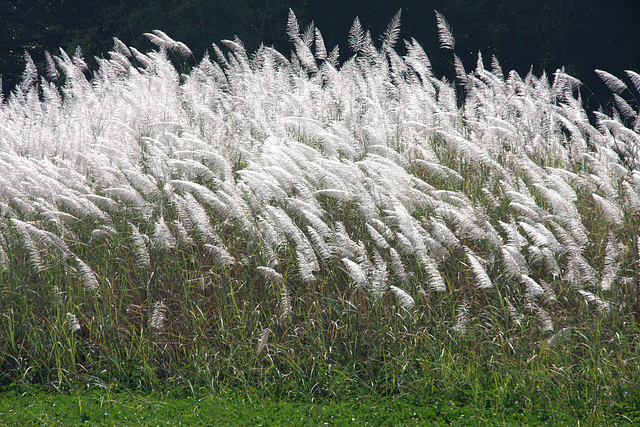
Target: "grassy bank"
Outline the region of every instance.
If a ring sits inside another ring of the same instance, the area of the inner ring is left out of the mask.
[[[600,76],[615,93],[618,109],[608,113],[583,111],[578,81],[559,70],[554,79],[504,72],[495,58],[487,70],[481,58],[470,73],[450,51],[457,75],[455,83],[433,76],[427,56],[415,41],[406,41],[406,55],[396,53],[400,21],[393,19],[378,48],[356,19],[348,37],[353,55],[340,64],[337,51],[325,48],[319,29],[301,31],[293,13],[287,27],[295,49],[290,59],[265,46],[249,55],[238,40],[225,42],[188,73],[180,74],[174,64],[190,54],[187,47],[159,31],[147,36],[158,48],[145,54],[115,41],[114,50],[89,80],[80,52],[50,56],[50,66],[42,79],[31,62],[21,86],[0,106],[0,382],[20,387],[40,385],[63,391],[77,390],[79,384],[148,393],[182,389],[193,396],[250,393],[295,401],[370,399],[439,400],[492,413],[562,413],[595,424],[616,413],[629,414],[638,386],[638,299],[640,212],[637,113],[625,99],[640,90],[640,76],[629,71],[629,84],[602,71]],[[437,16],[443,46],[451,51],[455,43],[443,17]]]

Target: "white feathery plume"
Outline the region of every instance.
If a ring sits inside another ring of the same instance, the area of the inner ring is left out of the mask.
[[[182,248],[189,248],[194,244],[193,240],[186,229],[180,221],[176,219],[172,224],[175,231],[176,237],[176,243]]]
[[[606,291],[610,290],[619,273],[621,266],[620,260],[621,250],[620,244],[611,231],[608,237],[607,245],[605,251],[604,269],[601,280],[600,285],[601,290]]]
[[[544,255],[542,252],[541,248],[531,245],[526,248],[526,249],[529,256],[530,262],[533,265],[537,264],[544,263]]]
[[[485,187],[484,186],[481,190],[487,202],[487,205],[493,209],[497,209],[500,207],[500,203],[498,199],[492,192],[489,188]]]
[[[580,269],[578,264],[573,257],[569,257],[568,261],[566,265],[563,270],[562,279],[568,283],[573,287],[577,287],[581,284],[582,280]]]
[[[326,263],[332,260],[335,252],[336,252],[334,248],[328,244],[320,234],[312,227],[308,225],[307,230],[313,247],[320,256]]]
[[[19,86],[22,91],[25,92],[30,88],[37,83],[38,79],[38,73],[37,68],[34,62],[29,53],[25,51],[24,57],[26,64],[25,69],[22,75],[22,79]]]
[[[509,316],[514,323],[518,326],[520,326],[524,317],[522,314],[517,311],[517,310],[510,301],[508,297],[505,297],[505,299],[509,313]]]
[[[81,330],[81,327],[80,323],[75,314],[68,312],[66,314],[66,323],[71,333],[73,333]]]
[[[453,33],[450,26],[443,16],[440,12],[436,11],[436,21],[438,29],[439,39],[441,44],[441,48],[445,49],[454,50],[455,46],[455,38],[453,37]]]
[[[589,240],[587,235],[587,231],[585,227],[579,219],[571,218],[563,217],[565,218],[559,218],[561,224],[570,234],[575,245],[577,245],[579,251],[583,251]]]
[[[262,331],[261,338],[260,338],[257,350],[257,353],[260,353],[267,347],[271,331],[268,327]]]
[[[315,55],[316,59],[323,61],[327,59],[327,53],[325,45],[324,40],[320,31],[318,28],[315,28]]]
[[[555,303],[557,300],[556,294],[552,287],[544,280],[543,279],[539,279],[539,283],[544,292],[544,297],[546,302],[549,303]]]
[[[373,39],[369,30],[366,30],[363,39],[360,53],[371,62],[376,62],[377,58],[379,62],[379,56],[377,51],[373,43]]]
[[[217,194],[224,203],[226,205],[228,214],[238,223],[240,227],[250,233],[255,232],[253,224],[249,218],[250,209],[246,202],[241,196],[242,184],[239,182],[235,188],[227,183],[222,183],[223,189],[218,190]],[[226,187],[228,191],[224,191]]]
[[[276,250],[286,243],[286,237],[284,233],[279,227],[274,226],[271,221],[273,221],[273,216],[268,216],[270,217],[266,219],[261,216],[258,220],[258,225],[261,232],[264,244],[271,248],[271,249]]]
[[[82,281],[85,288],[90,291],[97,291],[99,288],[99,284],[95,275],[94,271],[83,261],[78,257],[75,258],[80,277]]]
[[[568,220],[580,217],[575,206],[570,201],[565,199],[560,193],[552,189],[546,187],[540,183],[535,183],[534,186],[540,194],[551,206],[553,213],[564,220]]]
[[[409,310],[415,306],[415,302],[413,298],[405,291],[391,284],[390,289],[394,294],[401,308]]]
[[[185,58],[194,54],[192,52],[183,42],[178,41],[175,44],[175,49]]]
[[[91,199],[95,197],[96,201],[102,198],[96,195],[84,195],[81,197],[67,197],[64,193],[56,196],[56,202],[64,207],[77,217],[102,221],[106,222],[110,222],[108,215],[103,212]],[[107,199],[108,201],[112,203],[112,199]]]
[[[456,171],[444,165],[437,163],[434,161],[428,161],[421,159],[415,159],[413,162],[425,168],[428,173],[436,177],[441,180],[450,182],[455,185],[463,181],[463,177]]]
[[[542,234],[538,229],[538,228],[534,226],[523,221],[520,221],[519,224],[523,229],[528,236],[532,239],[534,245],[539,247],[546,246],[550,243],[546,235]]]
[[[367,283],[367,279],[366,275],[361,266],[347,258],[343,258],[342,261],[346,266],[350,276],[356,287],[365,287]]]
[[[415,252],[412,244],[409,238],[405,236],[402,232],[396,232],[395,235],[395,239],[396,247],[405,255],[411,255]]]
[[[149,326],[153,331],[158,332],[162,332],[166,328],[166,324],[167,316],[166,318],[167,311],[167,307],[164,300],[154,302],[153,309],[149,318]]]
[[[574,189],[570,186],[558,172],[548,175],[546,178],[547,183],[551,186],[566,200],[572,202],[576,202],[578,199]]]
[[[577,277],[575,277],[578,281],[578,283],[595,283],[595,270],[582,255],[578,252],[573,252],[569,254],[569,265],[574,264],[568,270],[573,270],[573,273],[577,273]]]
[[[374,270],[374,265],[370,259],[369,260],[369,255],[367,249],[363,241],[358,241],[357,245],[358,247],[357,255],[355,260],[357,264],[361,266],[367,277],[370,277]]]
[[[380,233],[372,226],[368,223],[366,223],[366,226],[370,236],[378,248],[382,249],[386,249],[390,248],[388,243]]]
[[[460,58],[456,55],[454,55],[454,65],[456,76],[462,85],[465,89],[469,90],[471,86],[470,85],[468,77],[466,71],[462,62]]]
[[[426,247],[420,231],[421,227],[415,218],[412,217],[402,203],[398,202],[395,202],[393,215],[397,224],[402,231],[402,235],[407,238],[409,247],[408,246],[409,253],[427,254]]]
[[[310,210],[304,207],[298,210],[315,230],[325,239],[329,239],[333,237],[333,232],[329,227],[320,217]]]
[[[57,235],[53,233],[46,230],[43,230],[28,223],[25,224],[29,228],[33,238],[36,240],[38,244],[46,248],[53,248],[57,250],[63,258],[65,258],[73,254],[65,242]]]
[[[122,203],[129,204],[135,207],[142,209],[147,207],[147,203],[137,190],[130,186],[126,187],[116,187],[106,188],[102,190],[105,195],[113,199]]]
[[[451,256],[450,252],[439,242],[431,237],[430,235],[424,233],[423,240],[425,245],[428,250],[429,254],[439,262],[440,261],[450,258]],[[425,254],[419,254],[419,258],[423,258]]]
[[[510,223],[506,223],[502,221],[498,221],[500,225],[507,235],[508,244],[514,247],[519,250],[527,244],[527,240],[520,234],[517,228],[517,225],[512,217]]]
[[[603,300],[593,293],[583,289],[581,289],[577,292],[584,297],[587,303],[595,303],[599,311],[608,312],[611,307],[609,302]]]
[[[92,215],[97,218],[102,218],[106,221],[110,221],[109,217],[104,211],[112,213],[115,213],[119,211],[118,205],[113,199],[95,194],[83,194],[80,198],[85,199],[91,203],[83,204],[81,205],[90,210],[93,205],[96,209]],[[67,198],[63,195],[58,195],[58,201],[71,200],[71,198]]]
[[[539,233],[546,238],[546,243],[545,247],[551,250],[552,252],[560,254],[566,251],[564,247],[557,240],[554,234],[542,223],[539,222],[535,225]]]
[[[542,308],[536,305],[535,308],[536,313],[541,323],[541,328],[543,332],[553,332],[554,329],[553,322],[548,312]]]
[[[282,275],[272,268],[267,266],[259,266],[255,268],[257,269],[257,271],[264,277],[271,281],[271,282],[275,284],[279,284],[282,283],[283,279]]]
[[[452,222],[456,225],[459,237],[470,239],[474,241],[479,242],[486,238],[486,232],[475,223],[475,214],[471,208],[463,209],[443,206],[436,208],[436,213],[450,222]]]
[[[343,257],[350,257],[354,258],[358,256],[359,250],[358,244],[353,241],[350,237],[343,223],[338,221],[335,225],[334,242],[333,248],[335,248],[336,254],[343,254]]]
[[[407,52],[407,57],[405,57],[405,62],[418,73],[424,86],[428,87],[428,79],[433,76],[431,63],[421,45],[413,38],[409,41],[405,40],[405,44]],[[418,123],[419,126],[425,126],[421,123]]]
[[[364,46],[364,42],[365,36],[362,26],[358,17],[355,17],[354,21],[350,30],[348,40],[349,46],[353,52],[357,53],[361,52]]]
[[[581,246],[575,241],[574,237],[570,234],[560,225],[553,221],[548,221],[549,225],[553,228],[554,234],[564,250],[558,253],[562,253],[574,251],[579,252]]]
[[[217,259],[223,266],[228,267],[234,266],[236,262],[236,258],[229,254],[227,250],[223,247],[221,243],[215,245],[213,244],[206,243],[202,246]]]
[[[455,323],[452,330],[461,334],[465,333],[471,320],[470,309],[468,301],[466,299],[462,299],[462,301],[457,305],[456,310],[456,314]]]
[[[618,207],[608,200],[597,194],[593,193],[592,196],[594,200],[599,207],[603,214],[604,220],[608,222],[610,225],[621,226],[623,221],[623,215]]]
[[[303,281],[310,282],[315,280],[314,272],[320,269],[319,265],[311,244],[305,236],[303,236],[303,244],[296,247],[296,256],[298,263],[298,269]]]
[[[317,67],[314,56],[309,47],[302,39],[297,39],[294,44],[296,51],[296,57],[301,65],[305,71],[313,73],[317,72]]]
[[[336,68],[338,67],[339,55],[339,46],[336,45],[329,54],[327,58],[327,63]]]
[[[207,212],[194,196],[190,193],[185,193],[183,197],[184,201],[185,201],[184,206],[186,209],[190,223],[194,226],[198,236],[203,242],[215,242],[215,232],[211,223]]]
[[[156,222],[154,227],[153,236],[153,244],[159,248],[164,249],[174,249],[177,245],[176,239],[171,232],[165,221],[163,217],[160,217]]]
[[[381,236],[386,241],[393,240],[393,236],[394,234],[392,230],[383,222],[377,218],[369,218],[367,223],[375,228],[375,229]]]
[[[130,58],[132,57],[132,54],[128,47],[122,41],[115,37],[113,39],[114,43],[114,47],[115,51],[124,56]]]
[[[526,261],[522,255],[517,248],[511,245],[505,245],[501,247],[502,259],[506,269],[507,275],[513,279],[519,279],[522,274],[528,274],[528,271]]]
[[[431,226],[430,230],[433,236],[441,243],[451,249],[459,249],[461,246],[460,242],[453,232],[449,228],[444,222],[432,217],[430,220],[430,224]]]
[[[270,215],[273,221],[273,223],[286,237],[289,241],[296,244],[296,246],[303,246],[302,237],[302,233],[292,220],[282,208],[273,206],[266,206],[265,208]]]
[[[352,200],[354,196],[347,191],[339,189],[322,189],[314,191],[317,196],[323,196],[334,199],[338,201],[348,202]]]
[[[502,68],[498,60],[495,55],[492,55],[492,60],[491,65],[492,69],[491,72],[497,77],[502,80],[504,79]]]
[[[151,264],[150,256],[148,250],[146,240],[135,225],[129,222],[128,224],[131,232],[131,236],[133,243],[134,247],[134,251],[136,259],[136,265],[141,268],[148,269],[150,268]]]
[[[607,72],[602,70],[596,69],[595,72],[612,92],[618,94],[628,89],[626,85],[622,80]]]
[[[637,193],[631,185],[626,180],[622,180],[621,183],[623,190],[625,204],[624,202],[624,209],[636,214],[640,214],[640,198]]]
[[[287,320],[291,318],[293,312],[292,307],[290,294],[288,289],[286,285],[282,284],[280,302],[279,300],[280,316],[281,320]]]
[[[289,9],[288,15],[287,26],[287,33],[291,42],[294,42],[300,39],[300,30],[298,22],[295,14],[292,9]]]
[[[545,294],[543,288],[533,279],[527,275],[523,274],[521,278],[522,283],[526,285],[525,295],[525,299],[529,304],[533,304],[535,300],[539,299]]]
[[[633,109],[626,100],[617,94],[614,94],[614,99],[617,106],[624,119],[631,120],[636,120],[638,117],[638,113],[635,111]]]
[[[169,42],[168,42],[162,38],[155,34],[151,33],[144,33],[144,34],[150,42],[157,46],[161,48],[169,48],[173,46],[173,39]]]
[[[45,57],[47,64],[47,77],[49,77],[49,79],[54,80],[58,78],[60,74],[57,68],[54,60],[50,53],[47,51],[45,51]]]
[[[41,272],[44,267],[42,261],[41,249],[38,246],[34,240],[30,232],[30,228],[28,223],[19,220],[15,218],[11,218],[11,221],[20,238],[21,245],[27,250],[29,257],[29,261],[36,272]]]
[[[393,17],[389,23],[382,37],[382,51],[392,51],[398,39],[400,32],[400,27],[401,15],[402,9],[400,9]]]
[[[486,272],[484,268],[475,254],[471,249],[465,246],[464,249],[478,289],[489,289],[493,287],[493,283]]]
[[[122,172],[131,186],[146,200],[150,202],[157,202],[161,197],[161,195],[154,177],[144,173],[136,168],[128,168],[122,170]]]
[[[66,299],[66,294],[65,292],[60,290],[60,288],[56,285],[54,285],[53,290],[54,301],[56,306],[58,307],[62,306],[62,305]]]
[[[631,80],[635,87],[638,92],[640,92],[640,74],[634,71],[630,70],[624,70],[627,75]]]
[[[545,268],[547,269],[547,273],[551,274],[555,277],[561,275],[561,271],[553,252],[548,248],[541,248],[540,252],[544,260]]]
[[[437,267],[436,262],[432,258],[427,255],[419,257],[421,264],[424,266],[428,281],[428,285],[431,290],[438,292],[442,292],[446,290],[446,285],[444,279],[441,274]]]
[[[0,269],[4,270],[5,271],[9,269],[9,258],[3,246],[1,244],[0,246]]]
[[[388,250],[391,258],[391,269],[394,275],[400,279],[404,283],[408,283],[408,277],[403,264],[400,256],[396,250],[392,247]]]
[[[154,66],[153,62],[148,55],[143,54],[134,47],[129,47],[129,49],[133,56],[142,66],[148,70],[150,70],[154,68]]]
[[[389,289],[388,278],[388,271],[387,264],[382,257],[378,251],[374,250],[372,257],[373,257],[373,269],[370,275],[370,286],[371,292],[375,295],[379,296],[385,293]]]
[[[114,237],[118,234],[116,229],[112,227],[104,225],[102,225],[95,229],[91,233],[91,240],[107,240]]]

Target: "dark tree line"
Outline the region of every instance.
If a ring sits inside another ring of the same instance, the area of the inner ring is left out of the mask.
[[[303,24],[313,21],[321,31],[328,46],[339,44],[343,60],[349,55],[346,39],[353,19],[358,16],[375,38],[382,33],[395,12],[402,7],[402,38],[414,37],[423,45],[440,75],[453,70],[447,63],[447,56],[439,50],[434,10],[442,12],[452,26],[457,40],[456,50],[468,68],[474,66],[477,52],[482,51],[486,59],[495,54],[506,69],[514,69],[523,75],[533,67],[534,73],[551,73],[562,66],[597,93],[605,89],[592,71],[599,67],[620,76],[625,68],[640,71],[640,0],[620,0],[613,2],[601,0],[323,0],[4,0],[0,2],[0,69],[5,95],[19,82],[24,66],[24,50],[29,51],[37,63],[42,63],[45,49],[55,54],[60,46],[71,54],[80,45],[90,65],[92,56],[102,56],[111,48],[113,36],[144,51],[151,46],[142,34],[159,28],[194,51],[194,61],[199,60],[212,43],[238,36],[251,52],[263,42],[285,53],[289,51],[286,29],[287,12],[290,7]]]

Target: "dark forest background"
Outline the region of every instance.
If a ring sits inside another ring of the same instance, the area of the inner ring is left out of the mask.
[[[396,11],[402,7],[402,38],[416,38],[424,47],[438,75],[449,75],[454,69],[447,61],[447,55],[439,49],[434,9],[442,12],[453,28],[457,43],[456,50],[468,69],[475,66],[477,52],[481,50],[486,62],[495,54],[505,70],[513,69],[524,75],[533,67],[534,74],[552,73],[561,66],[586,84],[585,94],[606,97],[605,86],[595,77],[594,68],[603,69],[621,77],[624,69],[640,70],[640,0],[355,0],[287,0],[0,0],[0,69],[5,95],[19,82],[24,68],[24,50],[29,51],[37,63],[43,64],[45,50],[57,55],[59,46],[71,54],[80,45],[89,64],[94,56],[103,56],[111,49],[114,36],[144,52],[153,47],[142,34],[159,28],[175,39],[184,42],[194,52],[193,65],[213,43],[238,36],[251,53],[262,43],[273,46],[284,54],[290,51],[286,31],[287,9],[293,9],[303,27],[313,20],[323,34],[328,49],[339,43],[342,60],[350,57],[346,39],[353,20],[357,15],[375,39],[381,34]]]

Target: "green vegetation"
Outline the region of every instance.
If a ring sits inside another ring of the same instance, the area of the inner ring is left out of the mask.
[[[54,393],[31,388],[24,392],[4,391],[0,400],[0,425],[78,425],[84,423],[99,425],[213,425],[225,426],[256,425],[340,426],[344,425],[397,426],[505,426],[509,425],[556,426],[583,424],[628,425],[631,421],[625,414],[633,414],[631,410],[621,407],[622,413],[615,414],[588,412],[555,405],[538,411],[523,411],[510,408],[479,408],[436,397],[426,399],[389,397],[362,394],[346,399],[317,399],[275,398],[256,391],[179,396],[169,396],[165,394],[116,391],[102,388],[64,393]]]
[[[640,75],[626,73],[634,87],[601,70],[600,75],[617,95],[618,110],[608,116],[598,111],[593,125],[580,104],[576,79],[559,71],[551,84],[544,77],[505,75],[496,59],[488,71],[479,56],[477,69],[468,74],[454,50],[455,42],[445,18],[437,14],[440,39],[456,66],[456,83],[434,77],[421,45],[407,40],[405,57],[395,51],[401,14],[392,19],[378,48],[356,19],[348,40],[355,55],[338,68],[337,51],[328,50],[315,26],[302,30],[291,12],[287,30],[295,49],[290,59],[265,46],[250,56],[239,40],[228,41],[187,74],[179,74],[169,60],[190,57],[189,48],[158,30],[147,35],[158,48],[146,55],[119,42],[90,81],[81,55],[51,57],[47,76],[65,82],[60,88],[41,76],[30,61],[18,90],[0,108],[0,377],[7,403],[23,392],[48,403],[50,397],[29,387],[60,391],[60,403],[77,401],[78,407],[37,415],[109,422],[98,409],[133,422],[143,413],[115,410],[159,398],[155,416],[161,421],[209,399],[227,408],[251,402],[251,413],[237,422],[279,422],[269,412],[308,416],[319,423],[355,410],[361,422],[398,424],[431,419],[468,425],[466,420],[529,423],[626,423],[638,417],[639,388],[638,303],[640,204],[638,113],[623,99],[640,89]],[[190,395],[192,403],[171,398]]]

